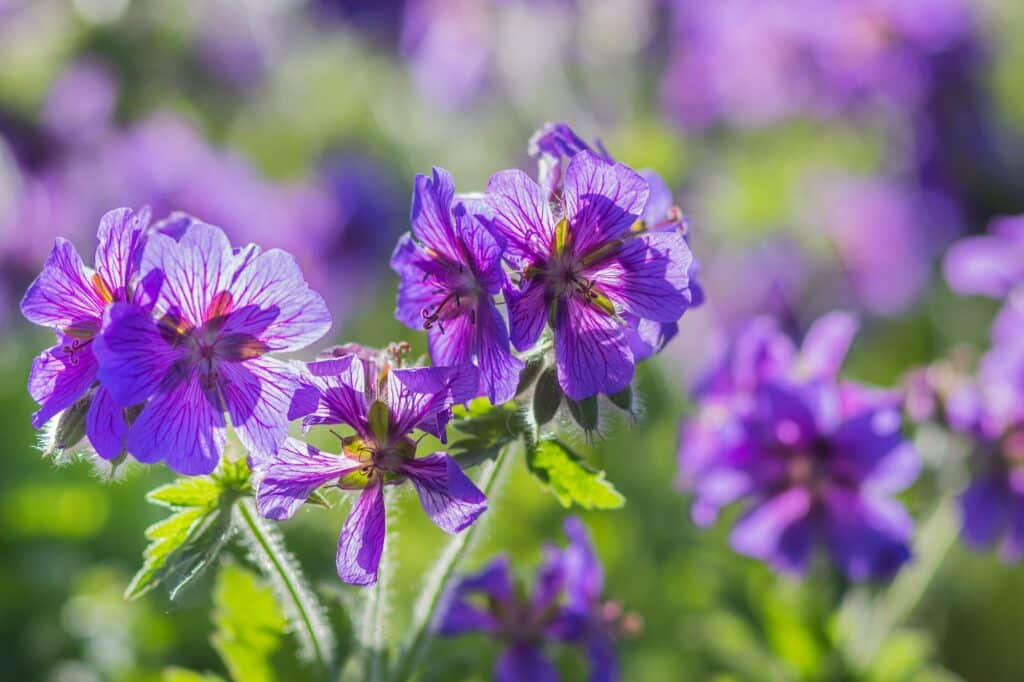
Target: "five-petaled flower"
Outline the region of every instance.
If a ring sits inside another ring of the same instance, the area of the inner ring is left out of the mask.
[[[494,300],[508,282],[501,260],[501,246],[490,231],[480,202],[456,200],[454,182],[447,171],[435,167],[432,179],[421,175],[416,178],[410,219],[413,232],[400,238],[390,263],[401,278],[395,316],[410,328],[427,328],[431,358],[436,366],[453,366],[472,362],[480,368],[481,390],[495,404],[506,402],[514,396],[523,362],[511,355],[506,324]]]
[[[252,453],[274,453],[287,436],[287,408],[298,385],[296,372],[284,363],[266,356],[269,352],[298,350],[320,338],[330,326],[331,317],[322,298],[308,288],[293,257],[279,250],[262,251],[254,245],[234,250],[220,228],[194,221],[184,227],[178,240],[160,232],[150,236],[142,254],[140,276],[155,296],[153,310],[121,302],[106,309],[103,332],[94,342],[101,382],[119,407],[146,404],[128,431],[127,450],[142,463],[164,460],[175,471],[189,475],[210,473],[217,466],[225,443],[228,416],[243,445]]]
[[[518,273],[519,286],[506,289],[512,344],[522,352],[537,343],[547,321],[553,331],[559,382],[568,397],[578,400],[599,393],[613,394],[627,387],[633,378],[636,356],[630,344],[628,315],[660,323],[675,323],[691,303],[688,271],[693,258],[682,234],[675,232],[651,232],[632,229],[637,223],[650,195],[647,181],[623,164],[610,163],[589,151],[581,151],[570,159],[558,201],[552,205],[546,192],[524,172],[510,169],[493,175],[484,197],[494,213],[495,229],[506,239],[506,259]]]
[[[21,312],[31,322],[54,329],[58,344],[42,352],[33,363],[28,385],[29,394],[41,405],[31,420],[36,429],[92,391],[86,419],[86,434],[95,451],[108,460],[122,455],[127,427],[122,410],[114,402],[105,386],[97,384],[98,365],[93,343],[101,329],[104,311],[112,304],[141,302],[144,296],[138,285],[139,254],[145,241],[145,231],[149,222],[149,210],[136,213],[125,207],[104,214],[99,227],[94,271],[87,268],[72,244],[63,238],[57,240],[40,274],[28,289],[21,304]]]
[[[416,428],[446,442],[445,430],[453,405],[475,397],[479,381],[476,368],[469,364],[451,368],[394,368],[388,363],[376,363],[350,354],[340,358],[309,363],[306,385],[296,393],[290,416],[303,418],[304,425],[346,424],[356,433],[341,439],[341,455],[324,454],[311,446],[290,438],[275,456],[252,458],[258,479],[257,510],[265,517],[280,520],[290,518],[315,490],[330,483],[344,490],[361,491],[342,529],[337,552],[337,573],[344,582],[359,585],[375,584],[386,532],[385,486],[411,481],[427,514],[440,529],[454,534],[470,526],[486,508],[486,498],[448,454],[441,451],[416,459],[417,442],[410,437]]]

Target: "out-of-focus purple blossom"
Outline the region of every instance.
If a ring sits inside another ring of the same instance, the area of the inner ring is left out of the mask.
[[[1020,216],[997,218],[990,223],[987,235],[968,237],[959,241],[950,248],[945,259],[945,276],[951,288],[958,293],[966,295],[981,295],[993,298],[1004,298],[1015,288],[1024,287],[1024,215]]]
[[[934,192],[924,192],[881,181],[853,180],[833,183],[823,189],[824,205],[816,219],[821,221],[833,245],[842,270],[859,304],[871,314],[890,316],[904,312],[916,302],[930,280],[932,261],[946,243],[961,231],[960,217],[952,201]]]
[[[960,388],[947,402],[948,421],[953,428],[971,436],[974,446],[971,458],[972,480],[961,496],[964,541],[972,548],[982,549],[998,543],[1003,559],[1017,563],[1024,555],[1024,343],[1018,338],[995,345],[983,358],[974,384]]]
[[[545,642],[560,642],[579,647],[587,652],[591,665],[588,679],[592,682],[614,682],[620,678],[614,638],[635,629],[635,618],[625,617],[617,603],[603,601],[603,571],[585,527],[576,517],[569,517],[564,526],[569,543],[563,550],[550,544],[545,547],[544,560],[538,569],[534,589],[529,595],[517,589],[507,556],[497,557],[477,573],[462,578],[453,588],[447,608],[441,614],[437,627],[439,634],[446,636],[483,633],[501,640],[506,647],[495,664],[495,679],[501,682],[529,680],[558,682],[558,671],[542,649]]]
[[[337,552],[337,573],[344,582],[359,585],[375,584],[386,532],[385,486],[411,481],[427,514],[436,525],[447,533],[457,533],[471,525],[486,508],[486,498],[448,454],[441,451],[416,459],[417,444],[410,434],[417,429],[446,441],[446,427],[453,405],[474,398],[479,382],[477,369],[471,365],[443,368],[397,368],[353,355],[307,364],[306,386],[297,393],[288,415],[303,418],[304,427],[320,424],[348,424],[356,434],[343,438],[341,455],[328,454],[290,438],[275,456],[252,458],[258,479],[257,508],[262,515],[279,521],[291,517],[315,490],[330,483],[344,490],[361,491],[342,529]]]
[[[114,75],[108,66],[94,58],[73,63],[58,79],[49,92],[40,117],[48,130],[66,143],[81,144],[87,140],[93,140],[108,130],[112,122],[119,92],[119,87]]]
[[[674,323],[691,303],[688,272],[693,258],[684,237],[677,232],[633,231],[650,194],[644,178],[623,164],[613,164],[585,150],[569,160],[559,202],[551,204],[545,191],[522,171],[508,170],[492,175],[484,197],[494,214],[494,226],[506,242],[505,259],[517,272],[520,284],[506,291],[512,344],[520,351],[527,351],[537,342],[546,324],[552,327],[559,383],[567,396],[575,401],[598,393],[615,394],[632,381],[636,360],[629,338],[632,327],[622,316],[626,314],[660,323]]]
[[[663,99],[668,110],[684,125],[700,128],[722,121],[747,128],[768,125],[785,118],[806,116],[831,117],[870,103],[890,102],[903,107],[920,103],[934,84],[932,60],[973,39],[974,30],[973,8],[963,0],[909,0],[849,0],[842,2],[802,0],[771,4],[756,0],[717,0],[713,2],[672,2],[674,21],[670,62],[662,83]]]
[[[105,214],[99,226],[94,270],[87,267],[71,243],[61,238],[57,239],[41,272],[28,289],[21,303],[21,313],[31,322],[51,329],[57,335],[57,344],[41,353],[33,363],[28,384],[29,393],[41,407],[32,417],[33,427],[38,428],[85,397],[90,396],[86,418],[86,434],[95,451],[105,459],[114,459],[122,455],[127,430],[122,405],[118,405],[106,385],[97,382],[99,370],[94,342],[101,329],[105,312],[112,305],[146,304],[139,275],[140,257],[149,223],[149,213],[146,209],[137,214],[123,208]]]
[[[700,526],[714,523],[720,508],[745,499],[751,500],[730,536],[734,550],[765,561],[781,572],[803,574],[815,547],[823,543],[841,569],[854,581],[891,577],[910,556],[911,519],[893,496],[914,481],[920,466],[915,449],[901,435],[900,398],[896,394],[837,380],[837,373],[857,326],[849,315],[830,314],[811,327],[800,351],[769,322],[756,321],[740,334],[730,354],[703,387],[699,415],[683,423],[679,456],[681,488],[694,494],[693,517]]]
[[[188,475],[209,474],[218,464],[226,441],[227,415],[245,448],[256,456],[275,453],[287,437],[288,409],[299,383],[294,368],[267,354],[300,350],[324,335],[332,322],[324,300],[308,287],[293,256],[278,249],[263,251],[253,244],[235,250],[221,229],[193,221],[178,234],[154,233],[149,236],[138,267],[142,291],[151,298],[153,310],[125,303],[114,304],[104,311],[103,332],[94,342],[100,381],[117,407],[144,406],[127,433],[127,450],[142,463],[164,461],[176,472]]]
[[[412,231],[399,239],[390,264],[401,278],[396,309],[396,318],[413,329],[427,328],[431,358],[436,366],[450,366],[471,363],[480,368],[480,390],[494,404],[504,403],[514,396],[523,362],[511,354],[506,323],[494,300],[509,284],[502,263],[502,245],[491,232],[488,217],[477,212],[486,208],[482,203],[457,201],[453,179],[447,171],[435,167],[432,178],[416,176],[410,220]]]

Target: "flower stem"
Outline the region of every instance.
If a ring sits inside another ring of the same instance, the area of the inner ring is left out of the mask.
[[[403,682],[411,677],[431,640],[433,626],[453,578],[474,545],[485,522],[481,519],[467,529],[451,538],[429,574],[413,610],[413,617],[407,636],[399,648],[395,667],[390,679],[396,682]],[[487,496],[492,515],[495,496],[506,479],[513,458],[508,450],[515,444],[510,444],[500,452],[491,466],[484,473],[478,483],[480,490]]]
[[[280,535],[261,519],[255,510],[253,498],[244,498],[235,505],[247,541],[291,623],[301,646],[312,660],[320,678],[326,680],[330,678],[333,662],[334,644],[332,632],[324,617],[323,610],[308,586],[292,556],[285,550]]]

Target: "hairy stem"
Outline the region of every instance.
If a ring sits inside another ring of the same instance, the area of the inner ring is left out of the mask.
[[[235,506],[245,538],[259,565],[273,587],[275,593],[291,623],[304,654],[313,662],[319,676],[325,680],[329,679],[333,667],[334,644],[333,635],[323,611],[301,573],[294,559],[285,549],[280,535],[265,522],[256,512],[252,498],[246,498],[239,501]]]
[[[410,678],[423,655],[432,637],[432,628],[445,599],[452,581],[464,560],[471,550],[486,520],[482,518],[467,529],[451,538],[428,575],[426,582],[413,610],[413,617],[407,636],[400,646],[391,680],[401,682]],[[487,497],[490,505],[494,502],[495,496],[506,479],[513,458],[509,451],[514,443],[504,447],[481,478],[477,485]]]

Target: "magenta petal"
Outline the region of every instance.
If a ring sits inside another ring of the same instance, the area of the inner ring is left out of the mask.
[[[200,378],[194,374],[180,379],[177,384],[154,396],[147,404],[130,429],[127,440],[128,451],[140,462],[151,463],[164,460],[173,471],[186,475],[203,475],[211,473],[218,464],[226,439],[226,423],[220,407],[215,402],[218,397],[210,395],[202,389]]]
[[[810,379],[834,379],[838,374],[859,327],[859,321],[854,314],[838,311],[826,314],[817,320],[809,329],[804,339],[799,355],[799,371],[802,377]]]
[[[470,320],[469,315],[461,315],[455,318],[446,320],[434,326],[428,331],[428,345],[432,362],[435,367],[455,366],[472,362],[476,349],[477,332],[475,323]]]
[[[623,164],[609,162],[589,151],[581,151],[571,158],[566,171],[564,186],[565,214],[568,218],[573,231],[575,253],[583,255],[589,253],[607,241],[620,237],[638,220],[648,199],[649,191],[646,181],[637,173]]]
[[[622,323],[610,316],[573,297],[559,305],[557,324],[555,332],[555,350],[559,382],[568,397],[579,400],[598,393],[614,394],[630,384],[634,371],[634,359],[623,330]]]
[[[99,387],[96,391],[86,416],[86,432],[91,445],[100,456],[108,460],[116,459],[124,452],[126,436],[128,432],[128,425],[124,417],[124,409],[117,406],[109,392],[104,387]]]
[[[451,407],[458,403],[464,403],[476,397],[479,384],[479,373],[477,368],[471,365],[463,365],[455,367],[398,369],[390,371],[387,380],[387,400],[392,416],[391,433],[396,436],[407,434],[417,427],[446,442],[445,426],[451,417]]]
[[[77,329],[86,332],[94,332],[98,330],[105,303],[90,279],[90,275],[78,253],[70,242],[62,238],[58,238],[41,272],[29,287],[21,303],[21,313],[32,323],[61,330]]]
[[[812,503],[810,492],[803,488],[794,487],[759,503],[739,520],[734,528],[730,539],[733,550],[769,562],[781,570],[792,573],[802,573],[806,568],[813,542],[813,528],[807,523]]]
[[[507,242],[507,246],[513,256],[519,258],[545,258],[553,242],[555,227],[555,221],[544,192],[525,172],[514,169],[499,172],[491,176],[487,186],[485,198],[494,213],[494,225],[496,230]]]
[[[283,250],[273,249],[252,257],[234,276],[229,290],[232,295],[232,307],[221,334],[238,334],[260,340],[270,351],[286,352],[299,350],[320,339],[330,328],[331,316],[322,297],[308,287],[294,258]]]
[[[345,423],[359,430],[367,423],[368,406],[366,394],[366,388],[373,379],[367,377],[368,370],[365,363],[354,355],[348,355],[337,359],[308,363],[306,367],[309,374],[308,387],[317,393],[314,410],[303,415],[289,410],[289,417],[305,416],[304,425]],[[297,399],[306,392],[307,388],[301,388],[296,395]]]
[[[127,289],[140,264],[144,232],[149,223],[150,213],[147,208],[137,213],[127,208],[120,208],[104,214],[98,229],[98,244],[95,254],[95,269],[116,300],[123,301],[127,300]]]
[[[513,356],[510,351],[508,333],[506,329],[505,322],[492,300],[480,301],[476,315],[476,341],[477,363],[480,369],[481,387],[493,405],[502,404],[512,399],[518,386],[520,374],[524,364],[522,360]]]
[[[621,308],[641,318],[667,323],[676,322],[688,308],[691,300],[688,271],[692,262],[692,254],[682,235],[676,232],[664,232],[644,235],[631,240],[622,247],[614,260],[600,263],[585,273],[605,295]]]
[[[439,303],[442,296],[435,285],[429,281],[427,272],[423,267],[423,254],[408,232],[399,239],[391,258],[391,266],[400,276],[395,314],[396,319],[412,329],[421,330],[424,326],[424,319],[421,313],[424,309]]]
[[[434,523],[447,533],[457,533],[472,524],[487,508],[486,497],[464,473],[454,459],[444,453],[436,453],[426,457],[409,460],[402,465],[402,469],[415,487],[424,510]]]
[[[28,381],[28,390],[33,399],[40,405],[40,409],[32,415],[32,423],[35,428],[40,428],[54,416],[72,405],[88,391],[96,378],[97,367],[91,344],[87,343],[71,353],[66,351],[79,341],[68,337],[58,336],[59,343],[40,354],[33,362]]]
[[[172,312],[193,326],[202,326],[215,297],[228,291],[237,266],[241,264],[243,257],[234,255],[230,243],[220,228],[196,222],[189,225],[179,242],[163,233],[153,233],[149,238],[142,257],[141,275],[144,280],[155,270],[162,276],[155,306],[160,310]]]
[[[468,215],[456,215],[456,222],[461,240],[465,247],[475,278],[486,293],[493,296],[498,294],[507,281],[507,276],[502,266],[503,247],[492,233],[480,220]]]
[[[451,175],[443,169],[434,166],[432,179],[422,175],[417,175],[414,182],[414,188],[410,219],[413,234],[425,246],[457,263],[462,261],[460,250],[452,225],[452,205],[455,193],[454,182]]]
[[[243,362],[224,362],[219,365],[221,393],[233,426],[245,448],[257,456],[275,453],[288,434],[288,414],[292,399],[298,387],[298,381],[292,369],[284,363],[270,358],[263,357]]]
[[[384,546],[386,529],[386,511],[384,502],[383,487],[378,484],[366,488],[361,492],[348,517],[340,533],[336,562],[339,578],[348,584],[359,585],[370,585],[376,583],[380,560]]]
[[[126,407],[143,402],[158,390],[174,366],[182,357],[182,351],[167,342],[156,322],[145,309],[131,304],[117,303],[109,307],[105,313],[103,332],[92,343],[100,366],[98,376],[104,387],[109,390],[114,401],[119,406]]]
[[[525,282],[522,289],[506,286],[505,295],[509,316],[509,325],[511,341],[515,348],[521,352],[526,352],[534,346],[542,333],[547,318],[548,306],[546,299],[546,285],[539,279]]]
[[[1003,297],[1014,285],[1024,282],[1024,242],[1019,242],[999,236],[979,236],[964,239],[953,245],[947,253],[944,265],[945,276],[951,288],[960,294],[979,294],[995,298]]]
[[[295,513],[316,489],[329,482],[334,481],[359,468],[361,464],[342,456],[323,453],[308,444],[289,438],[281,446],[274,456],[254,459],[258,482],[256,497],[257,509],[262,516],[276,520],[288,519]]]

